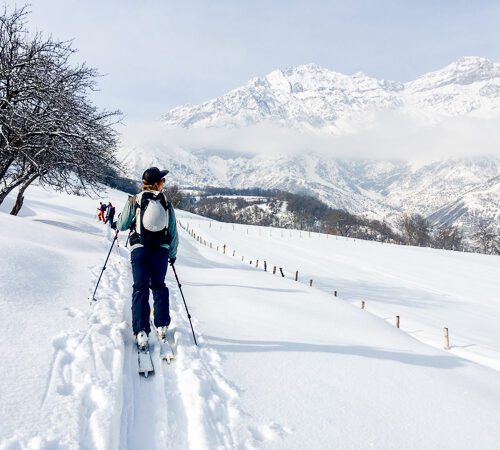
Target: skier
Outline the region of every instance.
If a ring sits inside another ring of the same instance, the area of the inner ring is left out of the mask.
[[[104,222],[105,222],[104,212],[106,211],[107,207],[106,205],[101,202],[100,201],[100,206],[97,208],[99,212],[98,215],[98,220]]]
[[[107,210],[106,219],[104,223],[106,224],[109,222],[111,226],[112,225],[114,220],[115,211],[115,207],[113,206],[111,202],[109,202],[107,206]]]
[[[148,350],[148,336],[150,332],[150,316],[149,293],[150,286],[153,293],[154,307],[154,323],[161,341],[166,339],[167,329],[170,323],[169,302],[169,292],[164,280],[166,275],[168,262],[175,263],[178,243],[175,214],[172,204],[168,202],[163,192],[167,170],[159,170],[156,166],[146,169],[142,177],[142,191],[138,194],[129,198],[117,220],[112,226],[119,231],[130,229],[131,260],[133,279],[132,308],[132,325],[138,348],[142,350]]]

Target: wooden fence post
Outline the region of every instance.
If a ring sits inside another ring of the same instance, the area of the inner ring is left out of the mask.
[[[264,271],[267,272],[267,263],[268,262],[264,261]]]
[[[258,268],[259,262],[259,260],[256,260],[256,268]]]
[[[233,250],[233,253],[232,255],[234,258],[235,254],[235,250]]]
[[[363,309],[364,311],[365,307],[365,301],[363,301],[365,300],[361,301],[361,309]]]
[[[337,297],[337,292],[335,289],[334,294],[334,296]]]
[[[279,269],[281,273],[282,277],[286,277],[285,276],[281,267]]]
[[[295,274],[295,281],[298,281],[298,269]]]
[[[444,348],[445,350],[449,350],[450,349],[449,338],[449,334],[448,329],[446,326],[444,329],[444,337],[445,343]]]
[[[314,280],[310,279],[310,287],[312,287],[313,281]]]
[[[396,327],[399,328],[400,328],[400,317],[398,314],[396,317]]]
[[[273,275],[276,274],[276,270],[277,268],[275,265],[273,268]]]
[[[223,254],[227,253],[226,252],[226,244],[224,244],[223,247]]]

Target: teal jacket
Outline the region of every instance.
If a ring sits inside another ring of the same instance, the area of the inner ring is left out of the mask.
[[[136,196],[130,196],[122,211],[119,215],[117,221],[117,230],[122,231],[130,229],[132,222],[135,217],[136,209],[137,205],[136,200]],[[174,208],[170,202],[168,202],[169,214],[169,220],[168,229],[172,239],[170,244],[164,244],[160,246],[169,249],[169,257],[176,258],[178,243],[178,236],[176,224],[176,220]],[[131,250],[142,246],[142,244],[136,244],[131,246]]]

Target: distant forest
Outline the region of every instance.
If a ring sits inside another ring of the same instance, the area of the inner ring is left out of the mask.
[[[257,188],[237,189],[215,187],[197,188],[198,196],[183,192],[175,186],[168,190],[168,197],[176,207],[219,221],[255,225],[297,229],[362,239],[418,246],[423,246],[460,251],[473,251],[491,254],[500,254],[500,239],[489,226],[480,227],[470,241],[466,241],[458,228],[450,225],[433,228],[426,218],[418,214],[402,214],[397,220],[394,228],[384,221],[372,220],[338,209],[331,208],[318,199],[311,196],[286,192],[274,189],[270,190]]]

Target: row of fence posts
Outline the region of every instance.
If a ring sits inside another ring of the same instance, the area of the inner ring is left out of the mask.
[[[444,327],[443,331],[444,337],[444,349],[448,351],[451,347],[450,348],[449,335],[449,331],[447,327]],[[396,315],[395,318],[395,325],[399,330],[400,326],[400,315]],[[365,311],[366,304],[365,300],[361,300],[361,309]]]
[[[185,227],[181,224],[181,226],[197,241],[207,246],[207,242],[200,237],[196,235],[193,230],[189,230],[189,226]],[[443,331],[444,335],[444,349],[449,351],[450,347],[449,336],[449,331],[447,327],[444,327]],[[400,316],[396,314],[395,319],[395,325],[399,330],[400,326]],[[362,299],[361,304],[361,309],[365,310],[366,305],[366,301]],[[277,266],[273,266],[272,274],[276,276]],[[267,261],[263,261],[264,271],[267,272]],[[299,272],[298,269],[295,273],[295,281],[298,281]],[[282,277],[286,277],[281,266],[279,270]],[[255,267],[258,268],[259,266],[259,260],[255,260]],[[313,279],[309,279],[309,286],[312,287],[313,285]],[[226,243],[223,246],[223,254],[226,254]],[[334,296],[337,297],[337,292],[336,289],[333,293]],[[253,265],[253,260],[250,260],[248,264]],[[209,245],[212,250],[213,247],[211,241]],[[233,250],[232,256],[235,257],[235,250]],[[241,261],[244,262],[244,257],[242,254]],[[217,246],[217,251],[219,251],[219,246]],[[210,226],[211,228],[211,221]],[[248,235],[248,228],[247,233]],[[234,230],[234,224],[233,227]]]

